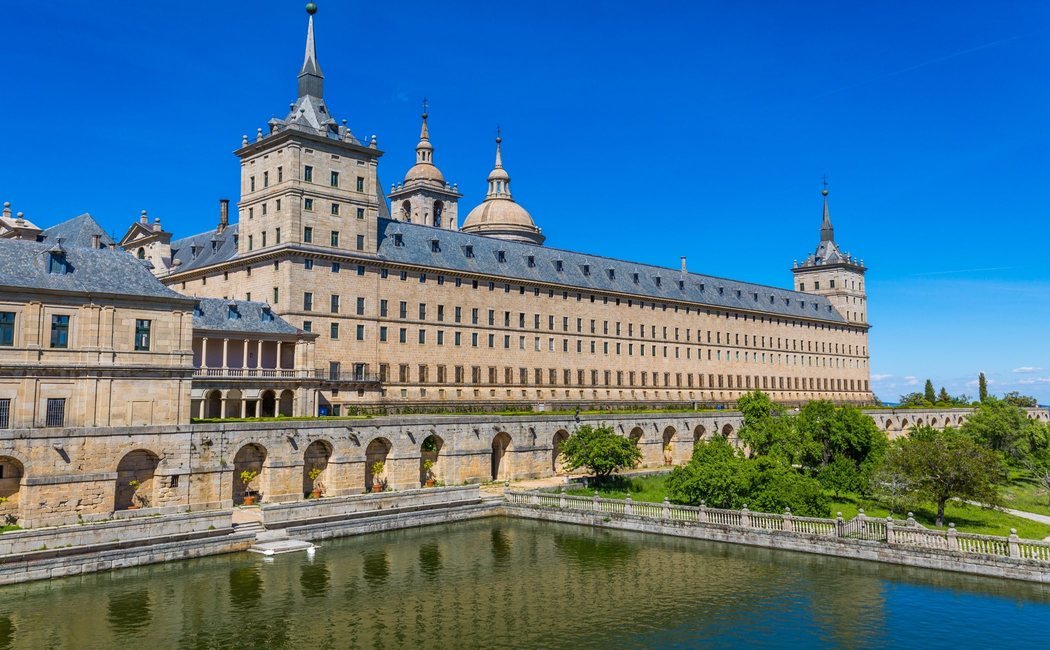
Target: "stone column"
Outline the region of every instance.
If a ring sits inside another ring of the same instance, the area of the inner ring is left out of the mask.
[[[222,354],[222,366],[223,370],[227,370],[229,368],[228,361],[228,355],[229,339],[224,337],[223,341]]]
[[[243,342],[242,363],[242,369],[246,370],[249,368],[248,359],[248,340],[246,337]]]
[[[256,354],[257,358],[256,363],[256,368],[261,370],[263,366],[262,359],[262,350],[263,342],[260,338],[256,343]]]
[[[207,350],[209,338],[203,336],[202,341],[202,348],[201,368],[207,371],[208,367],[207,356]]]

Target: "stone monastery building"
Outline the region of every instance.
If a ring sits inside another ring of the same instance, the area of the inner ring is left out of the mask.
[[[545,238],[529,212],[513,198],[498,136],[485,199],[460,221],[458,189],[438,169],[424,111],[415,163],[385,197],[377,176],[380,151],[374,138],[363,144],[327,104],[316,50],[311,2],[304,61],[298,75],[298,95],[284,119],[273,119],[236,150],[242,170],[235,224],[223,199],[216,229],[178,239],[144,214],[114,243],[88,214],[45,231],[6,209],[0,221],[0,426],[95,426],[186,422],[191,417],[340,414],[374,406],[473,408],[499,404],[590,405],[614,403],[728,403],[756,387],[787,403],[818,399],[870,403],[868,325],[863,262],[840,250],[835,240],[824,189],[823,220],[817,249],[794,268],[791,291],[694,273],[666,268],[542,246]],[[73,400],[61,416],[58,400]]]

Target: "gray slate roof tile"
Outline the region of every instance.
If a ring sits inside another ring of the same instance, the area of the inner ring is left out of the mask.
[[[269,306],[265,303],[253,301],[219,299],[213,298],[198,298],[198,307],[194,313],[193,324],[195,329],[244,333],[294,335],[303,333],[276,314],[270,311],[272,319],[263,321],[263,311],[269,311]],[[234,305],[240,317],[234,320],[229,319],[229,305]]]

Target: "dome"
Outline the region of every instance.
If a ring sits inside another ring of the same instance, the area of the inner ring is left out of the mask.
[[[501,167],[497,167],[492,170],[486,179],[491,182],[496,180],[509,181],[510,179],[509,175],[506,170]]]
[[[407,182],[417,180],[430,181],[439,182],[443,187],[446,183],[444,176],[435,165],[428,163],[422,163],[418,162],[407,171],[404,181]]]
[[[468,215],[460,229],[465,232],[502,239],[540,244],[545,240],[528,211],[512,200],[505,198],[487,200],[473,209]]]

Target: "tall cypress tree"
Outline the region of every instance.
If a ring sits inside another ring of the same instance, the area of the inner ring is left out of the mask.
[[[987,381],[984,373],[982,371],[979,375],[979,401],[984,402],[988,399]]]
[[[927,379],[925,385],[925,392],[924,396],[926,400],[932,404],[936,402],[936,393],[931,379]]]

